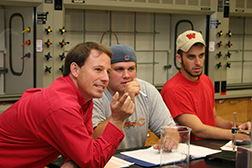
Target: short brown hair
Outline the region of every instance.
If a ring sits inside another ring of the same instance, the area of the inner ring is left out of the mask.
[[[67,76],[71,71],[70,70],[70,66],[72,62],[74,62],[80,67],[82,67],[84,64],[89,55],[91,50],[94,49],[106,54],[107,54],[111,59],[113,54],[112,53],[109,49],[109,48],[101,44],[94,42],[85,42],[78,44],[72,48],[70,50],[67,54],[66,59],[65,57],[65,62],[64,67],[63,76]]]

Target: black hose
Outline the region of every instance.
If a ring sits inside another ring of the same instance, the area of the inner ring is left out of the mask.
[[[10,69],[12,74],[17,76],[21,76],[24,70],[24,59],[22,59],[22,70],[23,71],[19,72],[14,71],[12,63],[12,32],[11,34],[12,28],[12,19],[15,17],[20,17],[22,20],[22,30],[24,30],[24,21],[23,16],[19,13],[15,13],[11,15],[9,22],[9,54],[10,60],[9,58],[10,62]],[[24,55],[24,47],[23,45],[22,51],[22,55]],[[24,33],[23,35],[23,44],[24,42]]]
[[[190,24],[192,28],[191,30],[194,30],[192,22],[188,20],[181,20],[177,22],[175,28],[175,36],[174,40],[175,38],[174,43],[174,64],[176,68],[176,69],[180,70],[180,67],[177,66],[176,57],[176,53],[177,55],[176,50],[176,40],[178,35],[177,34],[177,30],[180,23],[186,22]]]

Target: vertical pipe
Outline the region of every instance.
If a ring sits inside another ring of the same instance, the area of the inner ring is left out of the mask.
[[[153,17],[153,61],[152,68],[153,66],[152,77],[152,83],[154,86],[154,82],[155,68],[155,35],[156,31],[155,27],[156,29],[155,23],[156,25],[156,15],[154,12]]]
[[[244,48],[245,40],[245,17],[243,17],[243,34],[242,38],[243,36],[242,47],[242,60],[241,75],[241,83],[243,83],[243,77],[244,63],[244,50],[245,46]]]
[[[85,16],[86,17],[85,13],[86,15],[86,11],[84,8],[83,13],[83,30],[84,28],[83,33],[83,41],[85,42],[86,29],[85,25],[86,26],[85,22],[86,20]]]

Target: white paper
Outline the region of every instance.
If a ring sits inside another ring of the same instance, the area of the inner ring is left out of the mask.
[[[160,163],[160,154],[158,150],[153,149],[153,147],[150,147],[150,148],[132,151],[125,152],[121,152],[121,154],[134,158],[140,160],[157,165],[161,164]],[[194,145],[190,145],[190,154],[192,159],[202,158],[207,156],[208,155],[216,153],[221,152],[220,150],[216,150],[204,147]],[[165,164],[177,162],[185,159],[185,155],[180,154],[176,153],[168,152],[162,153],[168,156],[166,157],[169,158]],[[178,150],[179,152],[179,149]]]
[[[220,146],[221,150],[228,151],[233,151],[232,141],[229,141],[229,142],[224,145],[224,146],[221,147]],[[235,152],[237,150],[237,146],[235,146]]]
[[[115,168],[130,167],[128,166],[135,164],[130,162],[129,162],[119,158],[112,156],[111,158],[105,166],[104,168]]]

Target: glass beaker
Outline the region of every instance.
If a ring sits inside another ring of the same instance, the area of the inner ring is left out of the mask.
[[[190,147],[190,138],[191,128],[184,126],[163,126],[159,129],[161,130],[160,145],[160,166],[163,167],[172,168],[189,167]],[[177,162],[178,163],[180,164],[178,166]]]

